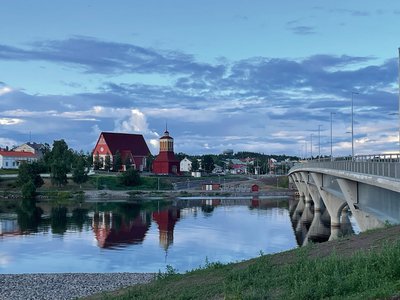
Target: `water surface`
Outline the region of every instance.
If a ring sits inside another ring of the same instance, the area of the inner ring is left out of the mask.
[[[167,203],[163,201],[88,203],[64,206],[55,202],[37,203],[22,203],[15,205],[2,203],[0,213],[0,273],[81,272],[152,272],[165,271],[167,264],[182,272],[205,265],[206,261],[228,263],[256,257],[261,253],[274,253],[298,247],[289,214],[289,199],[256,199],[212,199],[178,200]]]

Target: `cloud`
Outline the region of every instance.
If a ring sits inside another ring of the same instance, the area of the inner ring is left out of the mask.
[[[0,118],[0,125],[4,125],[6,126],[19,124],[25,121],[21,120],[23,119],[11,118]]]
[[[27,132],[32,131],[38,142],[49,142],[53,139],[65,138],[76,149],[90,150],[101,131],[139,132],[143,134],[152,150],[157,152],[159,134],[165,127],[166,120],[175,140],[176,150],[189,153],[220,152],[228,148],[269,153],[301,153],[301,147],[318,128],[317,124],[323,124],[323,135],[327,141],[330,112],[336,112],[334,126],[337,144],[343,144],[342,151],[346,153],[349,136],[345,134],[350,124],[351,90],[357,90],[360,94],[354,99],[357,134],[357,149],[364,151],[365,147],[381,150],[396,148],[395,142],[372,130],[375,124],[369,120],[381,120],[380,127],[388,136],[395,136],[396,127],[390,125],[394,119],[387,114],[397,111],[397,62],[395,58],[375,64],[376,58],[344,55],[315,55],[303,58],[287,58],[255,57],[235,61],[219,60],[217,66],[199,62],[191,55],[174,51],[158,50],[127,44],[105,42],[89,38],[76,37],[66,40],[41,42],[33,44],[27,49],[0,46],[0,60],[42,60],[77,66],[79,71],[107,74],[95,92],[66,95],[32,95],[9,86],[5,83],[0,83],[0,91],[7,87],[7,92],[0,94],[0,117],[2,136],[26,141]],[[124,72],[129,72],[162,76],[168,75],[168,80],[161,84],[151,84],[107,76]],[[387,146],[381,146],[373,141],[386,141]],[[326,140],[323,147],[329,147]],[[290,26],[302,25],[294,23]]]
[[[208,64],[196,62],[193,56],[177,51],[165,51],[142,47],[131,44],[110,42],[103,41],[92,38],[79,36],[77,36],[63,40],[54,40],[38,41],[31,44],[29,49],[24,49],[0,44],[0,60],[33,61],[44,61],[67,64],[80,67],[84,72],[91,73],[107,74],[136,73],[147,74],[151,73],[172,74],[177,74],[208,73],[223,72],[223,66],[213,66]]]
[[[122,118],[115,121],[116,126],[115,127],[114,131],[121,132],[129,133],[136,132],[146,133],[149,131],[148,126],[145,115],[140,111],[137,109],[133,109],[129,112],[132,113],[126,118]]]

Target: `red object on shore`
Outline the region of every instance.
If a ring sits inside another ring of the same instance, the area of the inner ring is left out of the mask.
[[[159,154],[153,162],[153,166],[152,170],[154,174],[167,175],[171,174],[176,175],[180,175],[180,163],[178,159],[176,159],[173,149],[173,138],[169,136],[169,132],[166,130],[163,135],[160,139],[160,150]]]

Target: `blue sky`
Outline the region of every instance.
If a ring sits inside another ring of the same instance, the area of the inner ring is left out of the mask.
[[[330,154],[330,114],[333,113],[333,155],[349,155],[351,149],[351,91],[360,92],[354,98],[355,154],[398,152],[398,54],[400,26],[400,4],[396,1],[186,1],[96,1],[92,0],[66,1],[15,1],[2,3],[0,16],[0,147],[16,145],[28,141],[30,132],[33,141],[50,143],[63,137],[73,149],[91,151],[100,131],[143,133],[153,154],[158,154],[158,138],[163,133],[166,121],[175,142],[175,151],[191,154],[220,153],[225,149],[295,155],[310,155],[312,134],[313,138],[313,154],[318,154],[318,129],[320,124],[321,154]]]

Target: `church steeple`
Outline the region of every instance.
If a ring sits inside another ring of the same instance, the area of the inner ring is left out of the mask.
[[[160,152],[172,152],[174,151],[173,146],[173,140],[172,136],[171,138],[167,129],[167,125],[166,124],[166,129],[163,136],[160,139]]]
[[[170,135],[168,130],[167,123],[166,123],[164,135],[159,139],[160,150],[159,154],[153,162],[153,172],[156,174],[173,174],[178,175],[180,174],[179,167],[179,160],[175,158],[174,149],[174,139]]]

